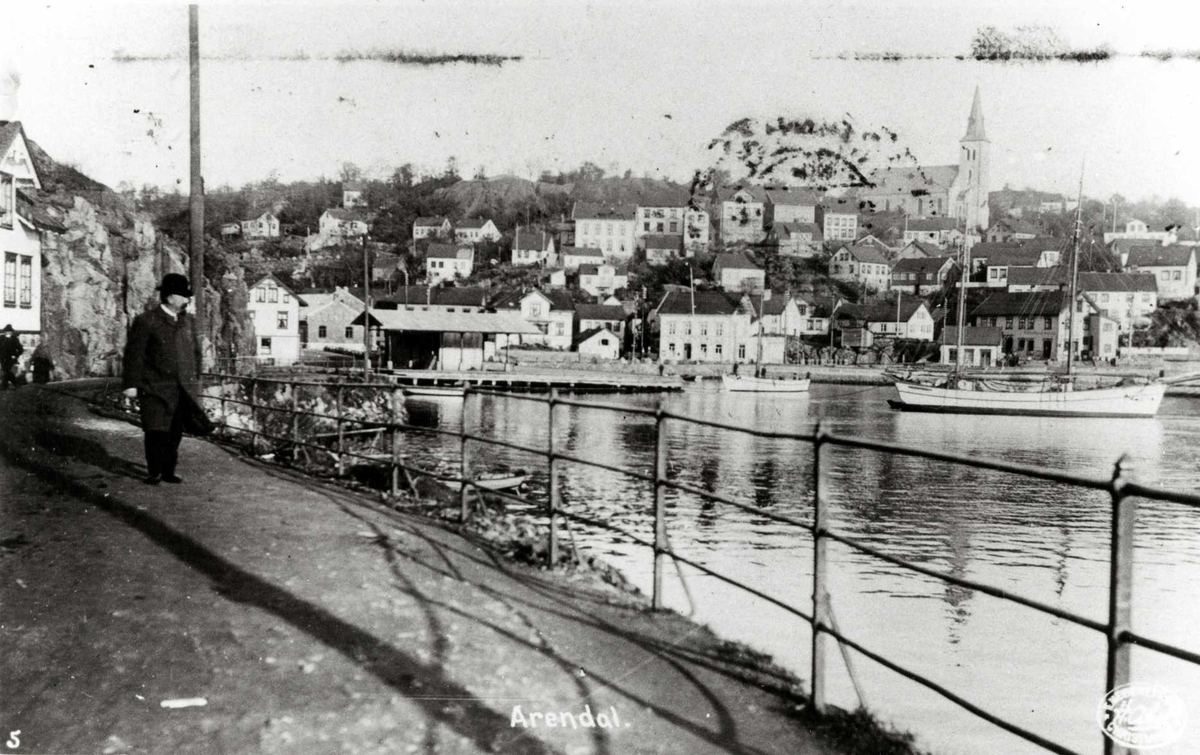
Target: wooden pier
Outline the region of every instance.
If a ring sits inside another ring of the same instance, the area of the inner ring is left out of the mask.
[[[572,371],[521,372],[410,370],[382,370],[372,370],[372,379],[384,381],[401,386],[450,388],[466,386],[513,392],[547,392],[553,388],[570,393],[659,393],[683,390],[684,383],[679,377],[631,374],[610,372]],[[307,368],[294,366],[271,371],[271,378],[302,374],[306,376],[350,380],[361,379],[362,367],[337,370]]]

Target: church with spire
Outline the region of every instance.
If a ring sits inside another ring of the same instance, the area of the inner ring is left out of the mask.
[[[990,143],[986,136],[980,90],[976,87],[965,133],[959,142],[957,165],[893,167],[875,171],[870,177],[875,186],[858,189],[857,195],[863,208],[878,212],[901,211],[913,218],[946,218],[953,221],[970,236],[979,236],[988,227],[989,159]]]

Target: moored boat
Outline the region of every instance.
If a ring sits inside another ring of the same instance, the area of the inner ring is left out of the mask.
[[[787,393],[801,393],[809,391],[810,378],[794,379],[784,379],[762,378],[747,376],[739,376],[724,374],[721,379],[724,390],[732,392]]]
[[[1151,417],[1156,414],[1162,401],[1166,386],[1160,383],[1081,389],[1074,389],[1068,384],[1036,387],[1032,390],[997,390],[996,381],[976,381],[961,378],[956,388],[940,387],[900,381],[894,383],[899,395],[899,400],[888,400],[891,406],[899,410],[942,413],[1098,417]]]
[[[515,472],[511,473],[487,473],[471,481],[474,487],[485,490],[503,491],[518,488],[526,482],[529,475],[523,472]],[[461,489],[461,482],[443,481],[445,486],[457,491]]]

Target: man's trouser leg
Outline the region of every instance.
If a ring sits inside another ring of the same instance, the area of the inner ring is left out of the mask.
[[[178,457],[178,449],[181,443],[183,432],[183,406],[182,401],[176,401],[176,407],[169,429],[164,435],[162,462],[162,474],[168,476],[175,474]]]

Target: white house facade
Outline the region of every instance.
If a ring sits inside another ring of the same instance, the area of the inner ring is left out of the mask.
[[[261,361],[277,365],[294,364],[300,357],[300,308],[303,304],[301,299],[272,275],[266,275],[250,287],[247,309],[250,313],[254,328],[257,359]]]

